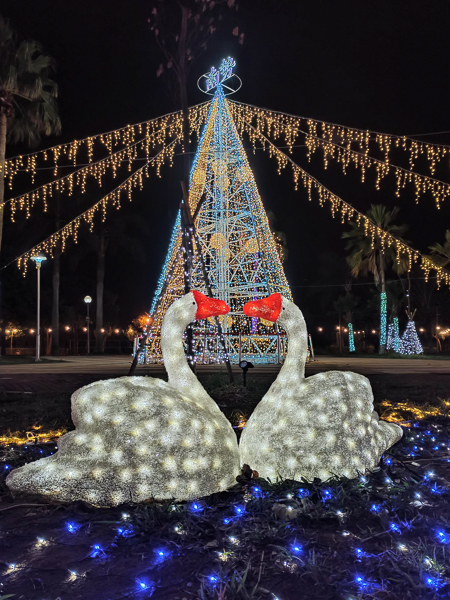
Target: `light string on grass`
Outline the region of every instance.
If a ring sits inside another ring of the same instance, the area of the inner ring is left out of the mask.
[[[364,228],[365,235],[369,237],[374,245],[376,239],[380,240],[382,250],[391,246],[395,248],[398,262],[405,255],[408,259],[408,271],[411,271],[413,264],[417,262],[424,273],[427,282],[432,270],[436,271],[436,279],[438,287],[443,282],[450,286],[450,273],[413,248],[379,227],[371,220],[337,195],[332,192],[298,165],[292,158],[278,148],[262,133],[246,121],[240,121],[240,129],[248,134],[254,146],[258,140],[261,143],[263,150],[268,150],[270,157],[277,160],[279,175],[288,165],[292,168],[295,189],[298,190],[300,181],[307,192],[309,201],[312,200],[314,191],[317,195],[320,207],[329,203],[333,218],[340,213],[342,224],[351,219]]]
[[[259,132],[274,140],[283,136],[291,154],[299,135],[304,135],[309,159],[320,147],[323,151],[324,168],[327,168],[330,160],[335,160],[340,163],[345,175],[350,164],[361,170],[361,180],[365,181],[366,171],[372,166],[376,172],[375,188],[379,191],[381,181],[390,173],[394,174],[396,181],[396,193],[397,197],[409,182],[414,186],[416,204],[422,195],[430,193],[435,201],[438,209],[443,201],[450,196],[450,184],[426,175],[422,175],[412,170],[415,164],[411,157],[410,170],[390,163],[390,148],[395,147],[404,147],[406,138],[367,131],[352,129],[301,117],[296,117],[230,101],[228,103],[238,126],[245,122],[252,123]],[[421,154],[429,155],[432,166],[431,173],[435,174],[436,160],[450,153],[450,146],[435,146],[431,144],[425,144],[429,149],[419,149],[420,142],[411,139],[411,156],[416,158]],[[383,161],[369,155],[370,145],[374,140],[384,157]],[[357,144],[357,149],[352,148],[352,144]]]
[[[121,197],[125,191],[130,202],[132,198],[132,192],[137,186],[142,190],[144,178],[149,177],[149,167],[153,165],[159,178],[161,166],[168,160],[172,167],[176,143],[182,140],[178,137],[165,147],[117,187],[84,212],[68,223],[62,228],[38,244],[21,255],[12,262],[17,262],[17,266],[26,275],[28,263],[32,256],[42,253],[47,254],[52,258],[55,248],[60,244],[60,251],[64,252],[68,240],[72,238],[77,244],[78,231],[82,223],[86,222],[92,232],[94,225],[94,216],[101,211],[103,223],[106,219],[106,209],[110,203],[118,210],[121,205]]]
[[[94,152],[99,147],[111,155],[118,149],[127,147],[135,143],[137,136],[142,135],[156,143],[166,143],[165,135],[160,138],[160,133],[173,127],[176,129],[181,128],[183,119],[181,111],[176,111],[151,120],[142,122],[100,134],[58,145],[32,153],[19,155],[6,160],[4,176],[8,186],[12,189],[14,177],[20,172],[25,172],[30,174],[33,184],[40,164],[42,163],[53,168],[53,176],[56,177],[62,160],[64,159],[76,168],[79,153],[84,150],[88,164],[94,163]],[[198,128],[205,120],[210,101],[189,108],[189,118],[191,122],[198,123]]]

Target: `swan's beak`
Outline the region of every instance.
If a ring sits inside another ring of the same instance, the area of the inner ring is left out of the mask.
[[[258,317],[272,322],[276,322],[280,314],[282,306],[282,297],[279,293],[275,293],[265,298],[260,300],[247,302],[244,306],[243,309],[244,314],[250,317]]]
[[[200,320],[209,317],[214,316],[225,315],[230,311],[230,307],[222,300],[211,298],[197,291],[192,291],[196,302],[197,306],[196,320]]]

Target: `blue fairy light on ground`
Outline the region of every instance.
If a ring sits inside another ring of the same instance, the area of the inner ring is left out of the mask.
[[[70,522],[66,524],[66,527],[69,533],[77,533],[81,527],[81,525],[76,523]]]
[[[164,548],[157,548],[155,551],[157,565],[164,562],[171,557],[171,553],[168,549]]]
[[[136,535],[134,529],[132,525],[128,525],[125,527],[118,527],[117,530],[118,535],[125,538],[131,537],[135,535]]]
[[[293,553],[297,555],[301,554],[303,551],[303,546],[297,543],[294,543],[291,547],[292,554]]]
[[[91,557],[92,558],[94,558],[105,557],[106,555],[105,551],[103,550],[99,544],[94,544],[92,548]]]
[[[426,586],[432,589],[437,590],[441,588],[445,585],[446,585],[446,582],[442,580],[439,576],[433,576],[428,574],[424,574],[424,582]]]
[[[395,532],[393,533],[401,534],[402,532],[401,528],[395,523],[393,522],[392,521],[389,525],[391,531]]]
[[[155,583],[152,581],[144,580],[140,579],[136,579],[136,582],[138,587],[138,591],[142,591],[141,592],[145,591],[151,595],[154,593],[155,589]]]
[[[333,494],[332,494],[331,490],[327,489],[325,489],[321,491],[322,497],[322,501],[325,502],[334,498]]]

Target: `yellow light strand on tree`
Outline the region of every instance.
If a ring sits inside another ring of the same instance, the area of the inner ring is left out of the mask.
[[[312,192],[316,191],[321,208],[328,202],[333,218],[340,213],[342,223],[351,220],[364,227],[365,235],[369,237],[374,245],[375,239],[379,239],[382,247],[394,247],[396,251],[397,261],[400,262],[402,255],[408,257],[409,271],[414,263],[418,263],[424,273],[427,282],[431,271],[435,271],[438,287],[442,281],[450,287],[450,273],[419,252],[389,233],[380,228],[372,221],[341,198],[337,196],[293,161],[290,157],[279,149],[264,135],[249,123],[241,121],[240,126],[249,135],[251,142],[255,145],[258,140],[262,144],[263,150],[268,150],[270,157],[276,157],[279,175],[289,164],[292,169],[295,189],[297,190],[300,181],[306,190],[310,201],[312,200]]]
[[[184,262],[182,238],[182,233],[180,228],[167,267],[165,280],[152,315],[153,320],[149,328],[149,335],[146,349],[147,357],[150,361],[161,360],[160,332],[163,318],[170,305],[178,298],[184,294]],[[198,204],[203,194],[206,180],[206,173],[208,157],[208,152],[199,153],[198,161],[195,167],[190,187],[189,198],[189,205],[192,216],[194,215]],[[209,146],[213,132],[213,125],[218,106],[216,101],[211,110],[212,117],[209,121],[209,124],[203,134],[205,144],[204,148]],[[193,256],[197,256],[197,246],[194,236],[192,242],[192,248]]]
[[[283,138],[291,153],[299,135],[305,135],[309,158],[320,147],[323,151],[324,165],[326,169],[330,159],[337,160],[342,166],[344,173],[350,164],[361,169],[361,177],[364,182],[366,170],[372,166],[376,171],[376,189],[380,189],[380,183],[388,174],[393,173],[396,178],[398,196],[408,183],[414,184],[416,203],[420,196],[428,192],[432,195],[439,209],[441,202],[450,195],[450,184],[413,171],[416,159],[420,155],[426,156],[429,162],[431,174],[435,173],[436,165],[442,158],[450,153],[450,146],[440,146],[419,142],[410,138],[349,128],[315,120],[298,117],[242,104],[232,101],[228,101],[235,120],[239,127],[243,121],[250,123],[261,133],[274,140]],[[390,163],[390,152],[393,147],[410,151],[409,163],[410,170]],[[370,142],[374,142],[384,157],[384,161],[369,156]],[[357,144],[356,150],[351,146]]]
[[[92,232],[94,225],[94,218],[97,213],[101,211],[102,215],[102,222],[106,220],[106,209],[110,203],[117,209],[121,208],[121,196],[125,193],[130,202],[132,198],[132,192],[137,186],[142,190],[144,177],[149,177],[149,167],[154,166],[157,177],[160,177],[160,170],[163,163],[167,160],[172,167],[176,142],[180,142],[181,138],[177,137],[144,165],[137,170],[127,179],[86,211],[71,221],[62,228],[17,258],[16,260],[18,268],[26,275],[28,263],[32,256],[41,253],[49,254],[52,259],[56,245],[60,244],[61,253],[65,251],[67,242],[71,238],[77,243],[78,230],[83,222],[87,223]]]

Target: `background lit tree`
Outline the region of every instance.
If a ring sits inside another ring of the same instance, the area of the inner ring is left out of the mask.
[[[349,252],[347,260],[354,278],[360,275],[366,276],[369,274],[373,275],[374,281],[380,291],[381,304],[380,308],[381,318],[379,353],[384,353],[386,348],[386,314],[385,310],[386,296],[386,272],[389,266],[396,262],[396,253],[393,247],[382,246],[381,241],[378,237],[372,242],[372,238],[366,235],[364,225],[350,222],[350,231],[343,232],[343,238],[348,240],[346,248]],[[384,205],[372,205],[366,216],[378,227],[401,240],[407,229],[407,225],[399,225],[394,222],[399,210],[396,206],[390,210]]]

